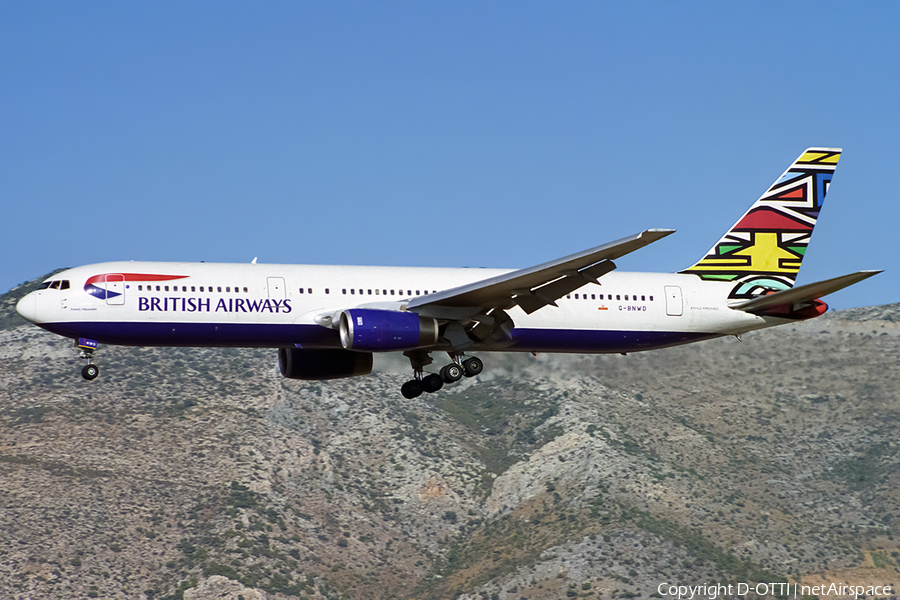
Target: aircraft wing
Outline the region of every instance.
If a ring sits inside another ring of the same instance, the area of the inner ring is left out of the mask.
[[[529,315],[547,305],[555,305],[556,300],[590,282],[597,282],[598,278],[616,268],[612,261],[675,232],[668,229],[650,229],[628,237],[539,265],[519,270],[473,283],[412,299],[406,306],[407,310],[440,319],[463,320],[477,314],[495,310],[506,310],[518,305]]]
[[[835,278],[772,293],[748,300],[743,300],[728,304],[732,309],[753,312],[779,305],[804,303],[812,301],[826,295],[840,290],[882,272],[881,270],[865,270]]]

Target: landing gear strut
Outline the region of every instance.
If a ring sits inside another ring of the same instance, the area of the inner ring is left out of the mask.
[[[432,393],[441,389],[444,384],[450,384],[460,380],[463,376],[470,377],[480,374],[484,369],[483,361],[476,357],[465,358],[464,354],[448,353],[453,362],[441,368],[439,374],[424,375],[424,367],[434,362],[427,351],[406,351],[404,355],[409,358],[414,374],[413,378],[401,386],[401,394],[408,399],[412,399],[418,396],[423,392]]]
[[[93,363],[93,354],[97,346],[95,341],[82,338],[75,342],[75,346],[80,350],[80,357],[87,360],[87,364],[82,370],[81,374],[84,379],[90,381],[96,379],[99,375],[100,371],[98,366]]]

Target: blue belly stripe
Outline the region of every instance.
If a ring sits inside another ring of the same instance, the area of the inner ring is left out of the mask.
[[[669,347],[722,336],[716,333],[647,331],[581,330],[549,329],[525,329],[517,328],[512,331],[515,349],[538,352],[599,353],[609,353],[632,352]]]
[[[231,347],[263,348],[290,347],[300,344],[305,348],[341,348],[339,332],[316,325],[296,324],[114,322],[67,322],[63,323],[46,323],[39,325],[52,333],[72,338],[88,338],[104,344],[134,346]],[[512,332],[512,343],[492,347],[476,346],[476,350],[493,350],[530,352],[608,353],[633,352],[674,346],[722,336],[717,333],[689,332],[589,330],[543,329],[515,328]]]
[[[104,344],[132,346],[232,347],[263,348],[288,347],[301,343],[306,347],[341,348],[338,332],[315,325],[273,324],[197,323],[97,322],[69,322],[65,323],[44,323],[39,326],[53,333],[72,338],[86,337]]]

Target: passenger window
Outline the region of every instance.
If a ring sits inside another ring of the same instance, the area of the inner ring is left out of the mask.
[[[646,301],[646,297],[643,295],[642,294],[641,299],[642,301]]]
[[[355,289],[351,288],[350,293],[352,294],[350,295],[355,295]]]
[[[390,291],[390,295],[395,295],[395,290],[391,289]]]
[[[326,295],[330,294],[330,290],[329,288],[325,288],[325,293]]]
[[[314,293],[313,292],[312,288],[308,288],[307,291],[310,294]]]
[[[649,297],[649,301],[652,302],[653,302],[654,298],[652,295],[650,296]]]
[[[302,294],[304,293],[304,289],[303,288],[299,288],[299,293]]]
[[[616,300],[621,300],[621,295],[616,295]]]
[[[195,286],[191,286],[191,293],[196,292],[196,288]]]
[[[223,287],[219,286],[218,285],[217,290],[220,294],[222,292],[222,288]]]

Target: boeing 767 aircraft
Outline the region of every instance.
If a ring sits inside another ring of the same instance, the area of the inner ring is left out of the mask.
[[[93,357],[98,344],[145,346],[276,347],[282,375],[296,379],[328,379],[370,374],[375,352],[402,352],[409,358],[414,376],[400,388],[404,397],[413,398],[482,371],[483,361],[467,353],[489,351],[595,353],[624,353],[655,349],[720,337],[816,317],[828,309],[819,298],[881,272],[863,271],[795,288],[794,283],[842,150],[829,148],[808,148],[697,264],[675,274],[618,272],[614,261],[675,231],[655,228],[575,254],[521,270],[480,269],[243,264],[143,262],[112,262],[78,267],[56,274],[18,303],[17,310],[26,319],[48,331],[73,339],[87,363],[81,374],[90,381],[100,374]],[[451,360],[436,373],[425,374],[433,352],[446,352]]]

